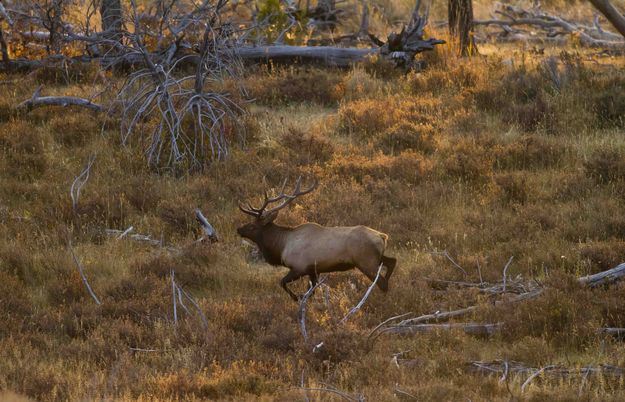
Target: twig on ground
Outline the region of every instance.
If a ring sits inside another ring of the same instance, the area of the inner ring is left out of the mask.
[[[512,255],[510,258],[503,269],[503,291],[505,294],[506,289],[507,271],[514,257]]]
[[[87,182],[89,178],[91,169],[96,159],[96,155],[91,155],[89,158],[85,167],[82,171],[74,180],[70,188],[70,195],[72,202],[72,206],[75,211],[80,197],[80,193],[82,188]]]
[[[549,365],[535,371],[532,375],[530,375],[522,385],[521,388],[521,393],[523,393],[524,392],[526,387],[537,377],[547,370],[551,369],[558,366],[553,365]]]
[[[456,262],[449,254],[447,250],[445,250],[441,252],[434,251],[436,252],[430,252],[431,255],[443,256],[447,258],[452,264],[455,267],[461,271],[464,275],[465,277],[469,276],[465,269]]]
[[[79,271],[82,280],[89,293],[96,303],[97,305],[101,305],[101,301],[98,298],[95,293],[92,289],[84,273],[82,265],[76,255],[74,251],[71,242],[71,238],[70,240],[68,236],[68,247],[75,263]]]
[[[175,274],[173,268],[171,271],[172,297],[173,309],[173,315],[174,325],[177,325],[178,320],[177,313],[176,291]]]

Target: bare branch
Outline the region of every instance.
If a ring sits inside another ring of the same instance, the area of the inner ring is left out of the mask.
[[[514,257],[512,255],[510,258],[503,269],[503,290],[504,294],[506,290],[507,270],[511,263]]]
[[[90,175],[90,171],[96,159],[95,154],[90,156],[85,167],[81,173],[76,177],[72,184],[70,188],[70,195],[72,202],[72,206],[75,211],[80,197],[81,188],[86,184],[88,180]]]
[[[376,284],[381,274],[382,269],[384,264],[380,264],[375,278],[371,284],[358,304],[349,310],[349,312],[341,319],[340,324],[344,324],[348,319],[350,317],[358,311],[362,307],[372,291]]]
[[[84,272],[82,265],[74,252],[71,242],[71,240],[68,235],[68,247],[75,263],[77,267],[82,280],[89,293],[96,303],[97,305],[101,305],[101,302],[96,295],[89,284]]]
[[[524,392],[526,387],[537,377],[542,374],[545,370],[549,370],[558,366],[553,365],[549,365],[537,370],[531,375],[527,378],[527,380],[523,383],[521,387],[521,392],[523,393]]]
[[[176,291],[175,274],[173,269],[172,268],[170,276],[171,275],[172,294],[173,314],[174,325],[177,325],[178,320],[177,311]]]
[[[433,255],[442,256],[446,257],[452,264],[455,267],[461,271],[464,275],[466,278],[468,274],[465,269],[458,264],[449,254],[447,250],[445,250],[441,252],[429,252],[429,254]]]
[[[308,336],[306,328],[306,314],[307,302],[310,297],[319,286],[325,281],[325,277],[319,279],[315,285],[310,287],[308,291],[302,296],[298,313],[298,319],[300,323],[300,329],[302,334],[305,341],[308,341]]]

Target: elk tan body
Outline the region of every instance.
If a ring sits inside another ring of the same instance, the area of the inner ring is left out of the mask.
[[[265,196],[265,204],[260,209],[240,207],[242,211],[256,217],[254,221],[236,229],[239,234],[257,244],[265,259],[270,264],[287,266],[291,271],[281,280],[281,285],[293,299],[297,300],[296,295],[288,289],[287,284],[307,275],[315,286],[318,274],[341,271],[357,268],[373,281],[381,264],[386,267],[386,274],[379,277],[377,284],[384,291],[388,291],[388,282],[397,261],[393,258],[384,256],[388,235],[365,226],[341,227],[327,227],[314,223],[307,223],[294,227],[281,226],[273,223],[278,211],[297,197],[313,190],[315,185],[304,192],[299,191],[299,179],[295,193],[291,195],[281,195],[272,199]],[[264,211],[268,203],[287,198],[279,207]]]

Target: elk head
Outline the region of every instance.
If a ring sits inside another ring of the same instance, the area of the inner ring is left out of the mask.
[[[241,236],[249,239],[257,243],[261,236],[263,229],[274,221],[277,216],[279,211],[287,206],[293,201],[299,197],[313,191],[319,182],[315,181],[307,190],[301,190],[301,175],[296,182],[294,190],[291,194],[286,194],[285,191],[287,180],[284,181],[281,187],[279,195],[270,198],[265,190],[263,204],[258,208],[254,208],[248,203],[246,207],[239,203],[239,209],[244,213],[254,217],[253,221],[238,228],[237,233]],[[267,209],[268,205],[279,202],[277,206]]]

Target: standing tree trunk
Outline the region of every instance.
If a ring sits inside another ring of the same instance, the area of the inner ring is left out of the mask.
[[[472,0],[448,0],[448,18],[450,35],[458,39],[459,49],[459,53],[463,56],[468,56],[477,52],[477,50],[473,38],[473,19]]]
[[[625,17],[611,4],[609,0],[589,0],[597,10],[599,10],[618,31],[621,35],[625,37]]]
[[[121,0],[100,0],[102,1],[100,10],[101,16],[103,36],[108,43],[104,46],[106,52],[110,52],[114,48],[113,44],[121,41],[122,29],[122,11]]]
[[[2,28],[0,25],[0,49],[2,56],[2,61],[4,62],[8,62],[9,60],[8,47],[6,41],[4,40]]]

